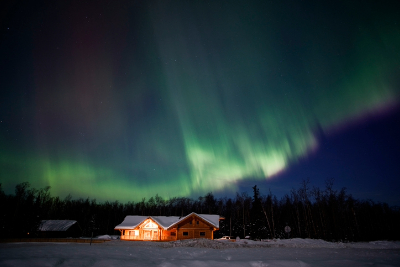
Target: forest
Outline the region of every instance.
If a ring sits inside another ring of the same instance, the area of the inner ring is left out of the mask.
[[[324,189],[310,186],[309,180],[303,180],[297,189],[292,189],[285,195],[279,199],[270,192],[261,193],[256,185],[252,189],[252,195],[245,193],[236,193],[235,197],[217,198],[210,192],[203,196],[193,199],[186,197],[175,197],[168,199],[164,199],[157,194],[147,199],[135,202],[131,201],[126,203],[104,201],[99,203],[94,199],[84,198],[75,199],[70,195],[62,199],[57,196],[52,196],[49,187],[39,189],[31,188],[30,184],[26,182],[16,185],[14,194],[5,194],[0,183],[0,238],[36,237],[41,220],[77,220],[82,230],[82,236],[87,236],[103,234],[120,235],[114,228],[128,215],[163,216],[184,216],[192,212],[203,214],[217,214],[225,218],[220,223],[220,230],[215,233],[215,237],[228,235],[242,238],[248,236],[253,239],[294,238],[309,238],[340,242],[366,241],[377,240],[400,240],[400,211],[399,207],[367,200],[354,199],[344,188],[337,190],[333,189],[333,179],[327,180]],[[285,226],[290,226],[290,233],[285,232]]]

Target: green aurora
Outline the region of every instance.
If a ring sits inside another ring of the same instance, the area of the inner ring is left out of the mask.
[[[3,186],[9,188],[20,182],[28,181],[35,187],[51,186],[53,195],[69,195],[101,199],[136,200],[158,194],[163,197],[186,196],[221,190],[237,190],[237,184],[246,179],[271,179],[318,148],[317,131],[329,132],[347,124],[398,105],[400,97],[398,74],[400,58],[400,31],[389,8],[377,13],[340,4],[332,9],[330,5],[313,7],[292,2],[291,8],[285,9],[283,5],[255,2],[244,5],[242,1],[232,5],[200,2],[173,4],[159,1],[139,10],[116,6],[107,11],[100,5],[95,11],[113,19],[113,25],[105,27],[108,22],[94,16],[89,27],[61,21],[74,11],[77,18],[85,13],[71,8],[58,12],[59,19],[41,14],[41,19],[54,25],[43,28],[43,33],[36,33],[37,20],[27,32],[35,36],[30,39],[32,61],[26,75],[33,75],[32,92],[27,98],[22,94],[13,97],[12,104],[18,115],[18,123],[10,123],[12,115],[2,118],[0,137],[0,174]],[[48,39],[56,30],[63,34],[58,40]],[[25,90],[10,82],[7,91]]]

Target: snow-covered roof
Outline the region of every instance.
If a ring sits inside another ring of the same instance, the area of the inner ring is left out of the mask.
[[[176,216],[153,216],[149,217],[151,218],[162,227],[165,229],[167,229],[172,225],[179,221],[180,221],[180,217]]]
[[[40,225],[38,229],[40,231],[66,231],[73,225],[78,221],[72,220],[42,220]]]
[[[210,223],[217,228],[219,228],[219,221],[220,217],[219,215],[209,214],[196,214],[200,217],[204,219]]]
[[[194,212],[192,212],[186,216],[181,218],[176,222],[170,225],[170,227],[180,222],[193,215],[195,215],[201,218],[207,222],[213,225],[214,227],[219,228],[219,220],[220,216],[219,215],[207,214],[198,214]]]
[[[135,228],[140,224],[147,219],[151,218],[153,220],[163,228],[166,229],[172,224],[173,224],[178,221],[180,217],[174,216],[149,216],[129,215],[131,216],[126,216],[123,222],[115,227],[114,229],[131,229]]]
[[[126,216],[123,222],[115,227],[114,229],[132,229],[136,227],[141,223],[148,218],[150,217],[146,216],[142,216],[133,215],[129,216]]]
[[[132,229],[137,227],[141,223],[147,219],[151,219],[157,223],[158,225],[166,230],[189,217],[195,215],[199,217],[212,225],[217,228],[219,228],[219,215],[202,214],[198,214],[193,212],[188,215],[184,217],[172,216],[135,216],[137,215],[126,216],[123,222],[115,227],[114,229]]]

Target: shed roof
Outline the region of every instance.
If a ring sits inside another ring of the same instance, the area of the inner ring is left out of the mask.
[[[38,230],[43,232],[44,231],[67,231],[70,227],[76,223],[78,222],[74,220],[42,220]]]

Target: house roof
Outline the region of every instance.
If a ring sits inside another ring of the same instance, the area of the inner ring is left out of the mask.
[[[152,219],[163,228],[166,229],[167,229],[172,225],[179,221],[180,221],[180,217],[176,216],[152,216],[148,218],[150,218]]]
[[[219,215],[209,214],[196,214],[200,217],[204,219],[210,223],[217,228],[219,228],[219,223],[220,217]]]
[[[219,228],[219,215],[209,214],[198,214],[194,212],[192,212],[186,216],[181,218],[177,221],[169,226],[170,227],[179,223],[180,222],[193,215],[197,216],[214,226],[214,227]]]
[[[135,216],[137,215],[126,216],[124,220],[121,224],[116,226],[114,229],[119,229],[123,230],[128,229],[133,229],[137,227],[141,223],[147,219],[151,219],[157,223],[161,227],[165,230],[170,228],[180,222],[193,215],[197,216],[202,219],[214,226],[214,227],[219,228],[219,215],[202,214],[198,214],[193,212],[188,215],[184,217],[172,216]]]
[[[76,223],[78,222],[74,220],[42,220],[40,225],[38,229],[40,231],[67,231],[70,227]]]
[[[123,229],[121,230],[128,229],[132,229],[136,227],[141,223],[148,218],[150,217],[146,216],[139,216],[133,215],[131,216],[126,216],[123,222],[115,227],[114,229]]]

